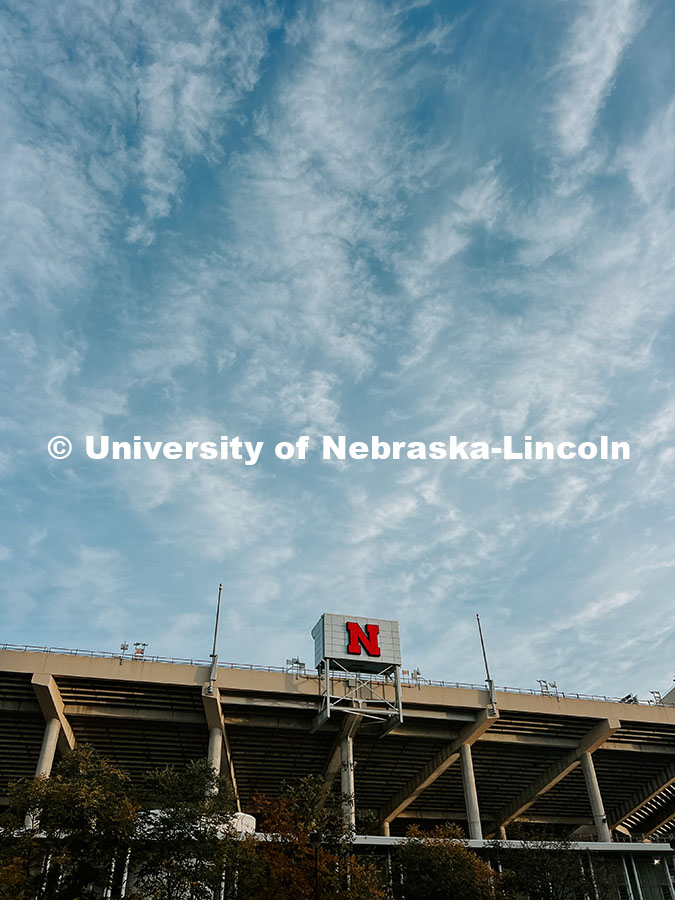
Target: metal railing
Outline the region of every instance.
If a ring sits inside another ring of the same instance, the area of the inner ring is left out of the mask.
[[[45,646],[0,643],[0,650],[23,652],[33,652],[118,660],[199,666],[211,666],[211,660],[192,658],[168,657],[127,652],[98,651]],[[565,691],[544,691],[532,688],[520,688],[509,686],[497,686],[496,691],[522,695],[546,696],[556,699],[575,699],[626,704],[625,699],[606,696]],[[295,666],[269,666],[228,662],[220,662],[217,668],[265,672],[294,673],[310,678],[318,678],[319,674],[316,670]],[[486,684],[478,684],[429,679],[408,674],[401,677],[402,684],[407,687],[420,687],[424,685],[469,690],[486,691]],[[653,699],[645,700],[633,699],[629,702],[645,706],[665,705]],[[370,680],[383,680],[382,676],[370,675]],[[337,677],[350,678],[349,673],[340,673]]]

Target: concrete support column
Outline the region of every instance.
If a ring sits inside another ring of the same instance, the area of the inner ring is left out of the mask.
[[[355,828],[354,771],[353,748],[353,737],[347,736],[341,741],[341,790],[343,797],[342,807],[343,813],[343,821],[346,828],[351,829]]]
[[[460,746],[460,754],[465,801],[468,820],[469,838],[473,840],[483,840],[479,808],[472,761],[471,746],[466,743]]]
[[[611,833],[609,829],[601,795],[598,784],[591,754],[585,751],[580,758],[581,763],[591,806],[594,821],[597,831],[598,840],[602,842],[611,842]]]
[[[40,754],[35,773],[36,777],[43,776],[49,776],[51,773],[61,727],[59,718],[49,718],[46,724]]]
[[[222,749],[223,743],[221,727],[212,727],[209,732],[208,760],[217,775],[220,775],[221,767]]]

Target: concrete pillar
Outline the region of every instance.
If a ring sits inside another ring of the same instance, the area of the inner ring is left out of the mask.
[[[597,836],[599,841],[604,842],[611,842],[611,833],[607,824],[607,818],[605,814],[603,803],[598,784],[591,754],[585,751],[580,758],[590,802],[595,826],[597,830]]]
[[[208,760],[217,775],[220,775],[221,768],[222,748],[223,741],[222,738],[222,731],[220,727],[212,727],[209,732]]]
[[[341,790],[343,797],[342,805],[343,815],[343,822],[346,829],[355,829],[354,773],[353,746],[353,738],[349,736],[343,739],[341,743]]]
[[[36,777],[43,776],[49,776],[51,773],[61,727],[59,719],[55,717],[48,719],[46,724],[40,754],[35,773]]]
[[[465,801],[468,820],[469,838],[473,840],[482,840],[483,838],[477,794],[472,761],[471,746],[463,743],[460,747],[460,754]]]

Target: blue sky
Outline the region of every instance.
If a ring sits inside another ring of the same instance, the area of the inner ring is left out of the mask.
[[[204,657],[208,653],[217,583],[225,582],[221,659],[278,665],[294,654],[312,662],[311,627],[324,610],[400,620],[405,661],[428,677],[480,682],[483,675],[474,614],[481,611],[496,683],[536,687],[536,678],[554,679],[562,690],[623,694],[668,688],[673,676],[675,406],[673,363],[674,316],[675,6],[631,0],[494,3],[249,3],[71,0],[66,4],[9,4],[2,21],[1,254],[2,343],[0,602],[5,642],[116,650],[122,640],[149,642],[149,654]],[[256,467],[221,461],[93,462],[76,451],[66,462],[49,459],[46,441],[62,433],[81,445],[85,434],[107,434],[117,440],[212,440],[222,434],[273,443],[305,434],[429,441],[455,434],[494,442],[504,434],[579,441],[605,434],[632,443],[631,461],[421,462],[281,463],[266,455]]]

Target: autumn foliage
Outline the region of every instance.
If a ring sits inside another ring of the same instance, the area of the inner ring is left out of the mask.
[[[269,839],[250,847],[255,859],[250,869],[246,896],[252,900],[329,900],[340,898],[352,900],[385,900],[389,896],[385,889],[383,873],[372,860],[359,858],[354,855],[349,832],[344,829],[340,804],[332,797],[325,798],[321,779],[309,777],[286,789],[282,796],[274,798],[259,796],[254,801]]]
[[[11,787],[10,804],[0,821],[0,900],[92,900],[100,898],[135,900],[456,900],[565,900],[587,897],[590,882],[597,900],[614,896],[618,889],[612,872],[579,856],[570,846],[545,846],[514,850],[496,845],[488,852],[492,865],[471,850],[458,827],[445,825],[426,832],[413,825],[405,838],[379,855],[359,853],[352,831],[343,823],[342,797],[326,791],[322,779],[311,776],[285,786],[274,796],[257,795],[253,800],[260,833],[242,838],[233,828],[234,799],[227,780],[217,776],[206,760],[193,761],[181,770],[170,768],[148,773],[143,784],[133,787],[127,775],[84,746],[65,756],[50,778],[29,778]]]

